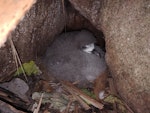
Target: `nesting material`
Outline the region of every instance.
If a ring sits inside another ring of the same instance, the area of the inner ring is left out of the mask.
[[[99,47],[98,51],[100,55],[95,54],[91,52],[87,52],[83,50],[83,47],[89,47],[85,45],[88,45],[96,42],[95,38],[91,32],[84,30],[80,31],[79,31],[64,33],[56,38],[52,44],[51,44],[47,50],[44,60],[45,63],[48,69],[52,75],[58,79],[63,80],[73,81],[71,82],[79,81],[79,85],[83,85],[90,82],[93,82],[95,78],[105,71],[106,67],[105,59],[104,57],[104,53]]]

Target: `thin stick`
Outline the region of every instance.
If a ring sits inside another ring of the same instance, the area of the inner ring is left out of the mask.
[[[79,101],[82,107],[84,107],[85,110],[89,110],[90,108],[90,106],[84,102],[81,98],[74,94],[75,98]]]
[[[69,109],[72,103],[72,100],[70,100],[65,110],[65,113],[68,113],[69,111]]]
[[[18,70],[18,62],[19,62],[19,65],[20,65],[22,71],[24,76],[27,82],[28,80],[26,75],[20,59],[19,56],[14,44],[12,40],[11,37],[9,39],[13,53],[13,55],[16,63],[17,69]],[[19,61],[17,62],[17,61]]]
[[[66,21],[66,17],[65,6],[64,0],[62,0],[63,13],[64,17],[65,29],[65,34],[66,32],[66,25],[67,25]]]
[[[103,104],[102,104],[94,99],[85,94],[80,90],[73,85],[69,82],[65,81],[61,81],[62,85],[66,88],[70,90],[75,91],[73,92],[77,94],[77,96],[78,96],[84,100],[89,104],[91,104],[97,108],[102,109],[103,109]]]
[[[42,93],[40,99],[39,103],[37,107],[37,109],[35,109],[33,113],[38,113],[39,112],[42,101],[44,93]]]
[[[18,69],[19,68],[17,60],[15,53],[15,49],[13,45],[14,45],[11,39],[9,39],[12,50],[14,61],[15,59],[16,68]],[[17,72],[18,72],[18,71],[17,70]]]
[[[79,113],[78,110],[79,110],[78,105],[75,105],[75,113]]]
[[[67,91],[71,93],[74,98],[78,101],[85,110],[89,110],[90,108],[90,106],[86,103],[75,93],[73,93],[75,92],[66,87],[67,90],[69,90]]]

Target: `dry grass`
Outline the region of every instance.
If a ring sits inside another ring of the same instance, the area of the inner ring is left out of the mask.
[[[13,56],[16,64],[16,67],[18,71],[18,68],[19,68],[19,64],[22,70],[23,74],[27,82],[28,81],[26,74],[22,65],[20,57],[20,58],[13,42],[13,41],[11,37],[7,39],[9,39],[10,44],[12,49]],[[18,63],[20,63],[18,64]]]

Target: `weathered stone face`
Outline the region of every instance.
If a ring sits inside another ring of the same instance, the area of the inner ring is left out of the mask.
[[[36,58],[36,56],[43,54],[46,49],[48,45],[55,35],[61,32],[64,27],[64,15],[62,11],[62,4],[60,0],[49,1],[45,0],[38,0],[37,2],[25,16],[24,18],[17,27],[16,29],[11,35],[12,38],[15,46],[22,61],[23,62]],[[0,48],[0,54],[1,52],[0,59],[0,76],[5,75],[7,75],[12,70],[16,69],[15,62],[13,58],[13,54],[9,42],[7,42],[6,46],[2,48]]]
[[[119,92],[124,99],[128,102],[135,111],[139,113],[149,113],[149,108],[148,106],[150,102],[150,73],[149,68],[150,60],[150,37],[149,39],[150,34],[149,30],[150,26],[150,2],[145,0],[131,1],[113,1],[87,0],[89,1],[83,0],[69,0],[79,12],[89,20],[90,20],[97,29],[102,30],[105,36],[106,46],[106,60],[114,78]]]
[[[25,15],[26,11],[28,11],[31,7],[36,1],[37,0],[29,0],[31,1],[25,0],[21,1],[7,0],[8,1],[4,0],[1,0],[0,5],[1,6],[0,9],[0,18],[1,16],[0,21],[0,47],[2,47],[6,41],[7,39],[7,37],[10,32],[11,31],[15,29],[17,24],[18,24],[20,19],[23,19],[21,18]]]

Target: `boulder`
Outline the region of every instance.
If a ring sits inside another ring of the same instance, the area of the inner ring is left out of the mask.
[[[149,109],[150,99],[150,73],[149,69],[150,59],[150,37],[149,39],[150,33],[149,29],[150,27],[150,1],[145,0],[127,1],[119,0],[115,1],[111,0],[107,1],[103,0],[69,0],[76,10],[77,10],[95,26],[95,27],[103,32],[105,36],[106,46],[106,61],[117,86],[118,91],[123,99],[127,102],[134,111],[138,113],[149,113],[150,107]]]
[[[59,0],[51,1],[47,2],[47,0],[38,0],[33,6],[30,10],[25,16],[23,20],[21,21],[17,27],[14,32],[11,33],[10,37],[11,37],[13,41],[19,56],[22,62],[26,62],[30,60],[34,60],[38,55],[42,55],[46,49],[48,45],[53,39],[53,38],[55,35],[60,33],[64,27],[64,15],[62,9],[63,9],[62,4],[63,3]],[[4,75],[4,76],[10,74],[10,72],[16,69],[15,61],[13,57],[13,53],[9,42],[8,40],[5,47],[0,48],[0,54],[1,52],[0,59],[0,77]]]

